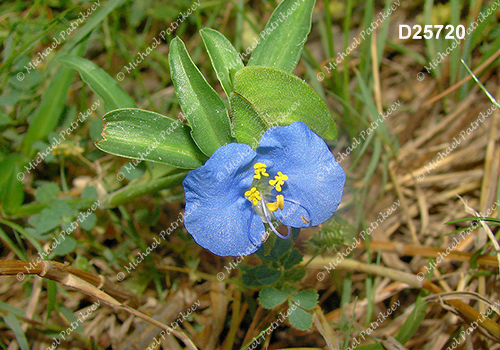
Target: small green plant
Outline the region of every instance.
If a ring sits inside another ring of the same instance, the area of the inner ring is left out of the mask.
[[[82,58],[67,55],[58,59],[64,65],[78,70],[84,81],[103,99],[108,112],[104,117],[103,140],[97,141],[96,146],[103,151],[128,158],[166,164],[174,168],[169,174],[181,180],[187,175],[184,169],[198,169],[220,148],[231,143],[245,144],[256,150],[265,131],[275,126],[286,126],[296,122],[302,122],[315,133],[326,139],[335,139],[337,132],[336,126],[324,101],[308,84],[292,74],[296,66],[311,27],[311,19],[315,1],[296,2],[285,0],[275,10],[259,37],[246,66],[234,47],[220,32],[207,28],[199,31],[213,67],[227,98],[227,102],[221,98],[193,62],[182,40],[176,37],[170,43],[169,61],[171,76],[183,115],[182,120],[176,120],[151,111],[135,108],[135,104],[114,79],[94,64]],[[248,288],[262,288],[259,300],[262,306],[269,309],[277,307],[286,301],[297,308],[290,316],[289,321],[295,327],[302,330],[310,329],[312,322],[311,310],[316,306],[318,295],[314,290],[298,291],[298,283],[305,275],[305,268],[299,265],[304,257],[293,246],[293,240],[278,240],[273,234],[257,252],[263,263],[259,266],[238,266],[242,269],[241,282]],[[343,179],[331,210],[318,218],[312,209],[299,204],[303,222],[287,223],[295,227],[308,227],[314,218],[316,226],[330,217],[340,201]],[[220,255],[236,255],[235,251],[219,248],[230,241],[223,241],[209,249]],[[196,236],[188,229],[202,246],[214,243],[211,237],[205,244],[203,238]],[[247,242],[256,248],[247,249],[247,256],[263,244]],[[278,198],[272,210],[284,209]],[[262,220],[280,237],[270,220]],[[116,204],[117,198],[108,198],[104,205]],[[247,233],[243,229],[239,242],[245,241]],[[293,239],[297,237],[299,230],[293,228]],[[179,181],[173,181],[163,187],[177,185]],[[330,178],[341,170],[328,172]],[[285,197],[289,207],[295,202]],[[189,202],[185,214],[192,211]],[[131,168],[136,169],[137,160]],[[317,181],[326,181],[324,176]],[[274,212],[269,212],[273,221]]]

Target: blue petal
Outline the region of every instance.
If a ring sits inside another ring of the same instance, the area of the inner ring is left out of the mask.
[[[265,231],[262,221],[258,215],[253,215],[252,203],[244,197],[244,193],[248,190],[252,183],[254,170],[252,166],[256,153],[249,145],[232,143],[219,148],[203,166],[189,172],[183,182],[186,200],[185,217],[185,227],[199,245],[220,256],[240,256],[253,254],[262,244],[261,238]],[[250,218],[252,218],[250,233],[248,226]]]
[[[270,128],[263,136],[257,151],[259,161],[266,164],[271,179],[280,171],[289,177],[281,191],[285,198],[285,205],[283,210],[278,210],[275,214],[276,218],[283,224],[298,228],[318,225],[330,218],[334,213],[341,201],[345,179],[345,172],[335,159],[325,142],[313,132],[302,122],[295,122],[288,126]],[[288,199],[301,204],[299,205],[286,201]],[[306,224],[301,216],[311,222]],[[273,194],[279,194],[274,189]]]

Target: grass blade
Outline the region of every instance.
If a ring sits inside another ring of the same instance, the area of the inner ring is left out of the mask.
[[[74,69],[78,71],[83,81],[98,95],[104,100],[107,111],[116,109],[129,107],[132,108],[136,107],[135,103],[132,99],[118,84],[109,74],[92,62],[86,59],[77,56],[63,55],[58,58],[58,61],[67,67]]]
[[[26,336],[24,332],[18,319],[11,313],[8,314],[8,315],[3,318],[8,327],[13,331],[16,337],[16,339],[21,350],[30,350],[27,340]]]

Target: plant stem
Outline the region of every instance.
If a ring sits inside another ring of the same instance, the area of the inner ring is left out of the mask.
[[[106,196],[103,198],[101,208],[112,208],[120,205],[147,194],[152,194],[169,187],[179,185],[187,174],[187,170],[179,173],[171,175],[161,178],[138,184],[130,184],[123,188]]]

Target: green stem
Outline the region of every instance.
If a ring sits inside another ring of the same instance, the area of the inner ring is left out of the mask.
[[[104,197],[102,201],[101,208],[112,208],[120,205],[147,194],[152,194],[169,187],[179,185],[187,174],[187,170],[182,172],[161,178],[138,184],[130,184],[123,188]]]
[[[117,206],[144,195],[155,193],[163,189],[180,184],[186,175],[187,171],[182,171],[182,172],[147,182],[138,184],[134,183],[127,186],[115,192],[109,194],[102,199],[101,209],[116,207]],[[31,216],[39,213],[44,209],[53,204],[53,202],[47,203],[32,203],[22,206],[11,216],[8,218],[13,219]],[[95,198],[72,198],[64,201],[74,209],[88,208],[95,203]]]

